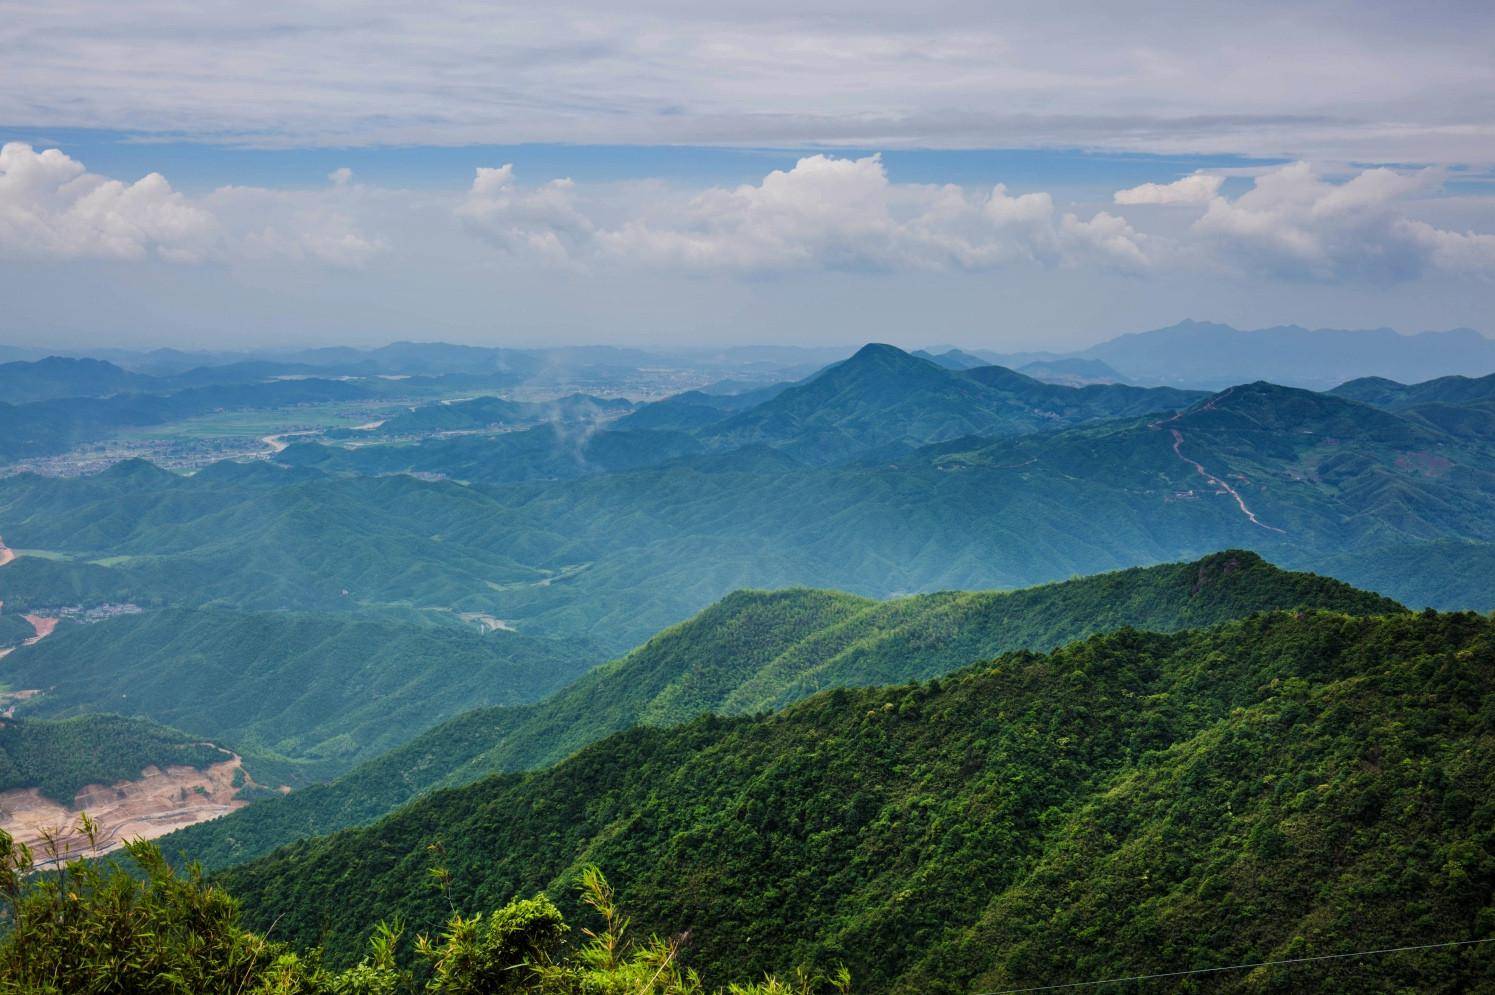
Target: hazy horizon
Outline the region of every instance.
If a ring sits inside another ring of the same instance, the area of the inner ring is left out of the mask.
[[[1050,352],[1060,356],[1078,353],[1125,336],[1142,334],[1190,324],[1225,326],[1239,332],[1260,332],[1293,327],[1311,333],[1340,332],[1363,333],[1393,332],[1402,338],[1469,331],[1494,342],[1495,337],[1482,329],[1465,326],[1409,329],[1386,326],[1358,328],[1309,327],[1296,323],[1257,327],[1242,327],[1202,318],[1187,317],[1155,327],[1122,329],[1092,334],[1063,349],[1050,344],[1008,345],[989,340],[952,341],[890,336],[801,343],[744,339],[705,343],[663,342],[645,339],[634,341],[574,340],[485,336],[433,338],[416,336],[322,339],[311,337],[299,341],[267,342],[216,340],[192,344],[174,340],[99,342],[61,340],[49,343],[0,340],[0,349],[73,356],[106,355],[113,353],[147,353],[161,349],[203,354],[286,355],[310,350],[343,348],[374,350],[401,343],[428,345],[446,344],[482,348],[530,350],[605,348],[632,349],[663,354],[687,354],[765,348],[819,352],[838,350],[849,352],[869,344],[886,343],[907,351],[943,352],[949,350],[1020,354]]]

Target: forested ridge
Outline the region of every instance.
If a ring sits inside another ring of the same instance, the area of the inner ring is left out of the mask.
[[[71,803],[79,787],[137,777],[145,767],[243,760],[201,806],[190,784],[122,796],[69,836],[116,841],[118,825],[164,827],[238,808],[117,856],[71,864],[0,839],[0,992],[279,995],[848,995],[959,995],[1169,973],[1119,991],[1495,992],[1495,617],[1417,608],[1494,609],[1495,379],[1450,377],[1412,386],[1369,377],[1323,393],[1259,381],[1206,392],[1115,384],[1062,387],[963,353],[910,355],[890,345],[759,368],[754,376],[635,404],[707,378],[605,350],[565,357],[408,343],[190,370],[168,355],[157,373],[62,359],[0,370],[21,391],[0,409],[7,436],[0,465],[0,533],[17,555],[0,566],[0,784]],[[1184,342],[1200,328],[1141,335],[1105,363]],[[1477,940],[1490,944],[1296,963],[1357,951]],[[150,453],[87,476],[55,477],[125,452]],[[4,827],[33,840],[34,821],[17,807]],[[1170,976],[1271,960],[1271,968]],[[265,447],[259,461],[201,463]]]
[[[107,784],[137,777],[148,766],[186,765],[200,768],[229,759],[226,751],[182,732],[137,719],[105,714],[95,714],[62,720],[0,719],[0,791],[36,787],[42,795],[69,806],[80,789],[89,784]]]
[[[370,615],[165,609],[144,612],[86,625],[64,625],[48,639],[13,653],[5,662],[6,677],[13,685],[46,690],[17,709],[28,716],[63,717],[111,709],[179,727],[234,746],[245,756],[248,769],[265,783],[301,784],[334,775],[398,745],[432,725],[476,705],[534,701],[587,671],[602,655],[582,640],[539,640],[515,633],[484,633],[453,618],[410,613]]]
[[[1495,621],[1472,614],[1398,614],[1368,617],[1297,610],[1168,635],[1122,629],[1042,654],[1023,650],[920,685],[826,691],[776,714],[629,730],[595,744],[553,768],[434,793],[376,825],[299,843],[221,876],[256,923],[299,945],[324,944],[333,963],[356,961],[370,925],[398,913],[410,925],[440,923],[449,907],[484,908],[545,888],[565,911],[582,864],[601,864],[644,930],[691,930],[689,962],[712,981],[800,964],[848,965],[861,991],[956,993],[1491,935],[1495,930],[1495,707]],[[1455,951],[1256,974],[1204,976],[1177,990],[1459,991],[1491,983],[1492,960],[1476,951]]]
[[[1192,562],[1134,569],[1011,592],[950,592],[880,601],[818,590],[740,591],[532,705],[477,710],[454,718],[339,778],[175,834],[164,842],[169,853],[180,848],[212,868],[248,859],[292,840],[372,820],[432,786],[464,784],[494,772],[530,769],[559,761],[589,743],[634,725],[674,725],[706,712],[738,714],[768,711],[827,687],[895,683],[934,677],[1015,648],[1046,649],[1097,632],[1128,626],[1166,631],[1207,624],[1275,608],[1325,608],[1363,615],[1401,610],[1395,602],[1317,575],[1282,571],[1251,553],[1233,549]]]

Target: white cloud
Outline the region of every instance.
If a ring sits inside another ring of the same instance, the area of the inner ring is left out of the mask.
[[[328,179],[336,186],[344,186],[351,182],[353,175],[353,170],[348,167],[340,167],[328,173]]]
[[[1203,215],[1192,225],[1192,234],[1227,261],[1249,270],[1287,277],[1320,280],[1396,280],[1413,278],[1429,270],[1495,275],[1495,236],[1445,230],[1409,215],[1412,199],[1438,190],[1443,174],[1431,168],[1407,173],[1384,168],[1368,169],[1343,182],[1330,182],[1311,163],[1297,162],[1257,176],[1251,189],[1232,200],[1219,194],[1210,199]]]
[[[467,196],[456,213],[469,230],[508,252],[531,254],[551,262],[563,263],[571,260],[594,235],[594,225],[574,203],[574,183],[568,179],[555,179],[537,189],[521,190],[514,179],[512,163],[495,168],[479,167]]]
[[[0,148],[0,252],[13,257],[68,259],[91,258],[136,260],[153,254],[171,261],[197,261],[209,253],[218,234],[215,217],[182,196],[157,172],[130,184],[88,173],[84,165],[54,148],[39,153],[27,144],[9,143]]]
[[[55,148],[39,152],[25,143],[9,143],[0,148],[0,255],[12,258],[61,260],[100,259],[133,261],[154,258],[177,263],[227,262],[270,259],[313,260],[339,266],[359,266],[384,248],[383,240],[360,233],[352,212],[337,203],[358,193],[348,185],[350,169],[333,172],[334,190],[311,193],[247,187],[226,187],[200,198],[191,198],[175,190],[158,172],[131,183],[87,172],[85,165]]]
[[[584,192],[566,179],[527,189],[518,182],[511,166],[479,171],[458,213],[469,229],[516,256],[571,265],[645,267],[662,271],[756,273],[807,270],[989,270],[1026,264],[1052,268],[1088,267],[1127,273],[1162,272],[1194,273],[1209,268],[1309,281],[1398,281],[1430,272],[1495,275],[1495,235],[1441,228],[1416,215],[1440,189],[1443,171],[1375,168],[1332,180],[1306,161],[1257,172],[1249,189],[1233,197],[1223,196],[1224,176],[1198,173],[1167,184],[1146,184],[1117,192],[1112,199],[1122,208],[1167,204],[1199,212],[1192,223],[1181,229],[1175,220],[1150,233],[1121,213],[1062,210],[1048,191],[1013,192],[1001,183],[984,192],[946,185],[894,183],[877,155],[853,159],[813,154],[752,184],[671,195],[605,186]]]
[[[1114,193],[1114,202],[1119,205],[1188,205],[1208,203],[1218,192],[1224,180],[1224,176],[1202,173],[1196,173],[1168,184],[1147,183]]]
[[[555,181],[533,190],[520,189],[509,166],[480,170],[459,214],[471,229],[510,252],[528,252],[554,261],[610,263],[690,271],[764,272],[809,269],[980,269],[1021,262],[1060,265],[1089,263],[1134,270],[1148,265],[1142,237],[1121,218],[1102,213],[1087,220],[1056,210],[1049,193],[1010,195],[1000,183],[988,195],[972,194],[954,185],[894,184],[877,155],[854,159],[815,155],[800,159],[792,169],[771,171],[758,184],[710,188],[683,200],[624,204],[623,216],[611,224],[597,223],[583,208],[570,181]]]

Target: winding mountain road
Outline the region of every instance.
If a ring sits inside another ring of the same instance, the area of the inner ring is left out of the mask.
[[[1220,492],[1229,494],[1235,501],[1243,515],[1253,524],[1261,528],[1282,534],[1286,534],[1285,530],[1262,522],[1248,506],[1238,491],[1228,483],[1212,474],[1200,463],[1184,455],[1180,450],[1185,438],[1178,429],[1170,429],[1173,440],[1173,452],[1181,460],[1193,467],[1195,471]]]
[[[1181,448],[1185,440],[1182,432],[1175,428],[1169,428],[1173,441],[1172,450],[1176,457],[1190,466],[1220,493],[1228,494],[1233,498],[1243,515],[1253,524],[1263,529],[1285,535],[1285,530],[1262,522],[1250,508],[1236,489],[1224,480],[1210,473],[1201,463],[1184,455]],[[1236,387],[1230,387],[1211,398],[1197,408],[1177,412],[1168,418],[1150,422],[1149,428],[1159,430],[1178,420],[1191,410],[1202,412],[1211,410],[1234,391]]]

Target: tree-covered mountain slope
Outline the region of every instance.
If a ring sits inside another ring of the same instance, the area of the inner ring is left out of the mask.
[[[160,424],[222,410],[284,408],[300,404],[364,399],[375,395],[371,388],[350,382],[331,380],[288,380],[259,383],[196,387],[165,394],[117,394],[106,397],[58,397],[21,404],[0,401],[0,458],[5,460],[63,452],[75,445],[107,437],[124,428]]]
[[[1495,576],[1495,544],[1448,539],[1354,550],[1322,559],[1320,568],[1357,586],[1387,593],[1412,608],[1435,607],[1490,612],[1495,611],[1495,585],[1488,580]]]
[[[643,930],[688,927],[695,938],[688,957],[709,979],[804,963],[846,962],[863,992],[964,993],[1486,936],[1493,922],[1495,792],[1495,622],[1475,615],[1400,614],[1374,617],[1280,611],[1173,636],[1121,630],[1041,655],[1019,651],[924,685],[827,692],[773,715],[631,730],[596,744],[555,767],[432,794],[376,825],[298,844],[223,875],[255,922],[300,945],[324,943],[335,960],[352,960],[369,924],[398,912],[413,927],[439,921],[449,907],[480,907],[543,887],[563,902],[582,862],[604,866]],[[1329,963],[1281,973],[1197,979],[1198,990],[1464,991],[1495,978],[1489,959],[1457,953]],[[429,883],[433,864],[450,873],[445,895]]]
[[[787,382],[758,387],[726,390],[707,388],[683,392],[641,406],[617,421],[613,427],[622,430],[651,430],[694,431],[723,420],[731,415],[754,407],[771,400],[793,385]]]
[[[942,675],[969,663],[1018,648],[1047,649],[1086,635],[1128,626],[1167,631],[1212,623],[1271,609],[1318,608],[1361,614],[1398,611],[1398,604],[1323,577],[1280,570],[1251,553],[1230,550],[1196,562],[1135,569],[1014,592],[956,592],[878,601],[827,591],[738,592],[532,706],[479,710],[458,717],[337,779],[179,833],[166,844],[214,867],[255,856],[294,839],[370,820],[436,785],[466,783],[493,772],[529,769],[552,763],[613,732],[641,724],[664,726],[707,712],[746,714],[767,711],[825,688],[903,682]]]
[[[350,429],[328,433],[333,437],[360,439],[434,434],[446,432],[474,432],[503,429],[549,422],[593,422],[625,414],[634,407],[632,402],[619,398],[604,398],[581,394],[572,394],[546,402],[525,402],[490,396],[423,405],[390,417],[374,428],[362,430]]]
[[[553,421],[523,430],[429,439],[418,445],[390,444],[343,448],[314,443],[296,444],[277,456],[277,462],[296,467],[313,467],[330,473],[372,475],[399,473],[416,473],[465,482],[498,484],[537,480],[559,480],[652,467],[702,450],[704,445],[688,434],[672,431],[618,431],[601,429],[594,423]]]
[[[1305,551],[1342,552],[1346,547],[1456,536],[1473,539],[1491,539],[1490,507],[1495,498],[1495,450],[1490,439],[1458,439],[1424,422],[1324,394],[1256,382],[1228,389],[1170,418],[1102,425],[972,447],[961,443],[931,449],[936,464],[951,472],[1008,468],[1031,487],[1063,495],[1067,507],[1082,503],[1075,486],[1139,495],[1164,484],[1164,503],[1208,506],[1234,516],[1260,537],[1259,549],[1279,545]]]
[[[149,389],[155,379],[127,371],[112,363],[94,359],[51,356],[39,360],[0,363],[0,395],[14,405],[65,397],[101,396]]]
[[[61,717],[111,711],[146,717],[234,747],[260,782],[301,784],[334,775],[398,745],[431,726],[475,706],[531,702],[567,684],[599,661],[598,651],[578,641],[546,640],[413,615],[361,616],[166,608],[84,624],[63,624],[47,639],[16,650],[4,660],[4,678],[11,686],[42,691],[18,706],[19,715]]]
[[[706,429],[702,436],[721,448],[760,443],[782,448],[805,463],[833,463],[863,452],[915,447],[960,437],[1015,435],[1094,420],[1179,409],[1202,395],[1165,388],[1148,389],[1111,385],[1077,388],[1044,383],[1000,367],[954,370],[887,345],[872,344],[813,378],[789,388],[769,400]]]
[[[110,783],[136,777],[148,766],[186,765],[200,768],[225,760],[226,752],[192,735],[144,720],[105,714],[95,714],[57,721],[7,718],[0,719],[0,792],[35,787],[44,796],[65,805],[72,802],[76,793],[86,785]]]
[[[13,547],[71,555],[73,565],[0,576],[0,600],[39,599],[42,580],[52,590],[113,587],[139,603],[336,611],[403,605],[489,613],[532,635],[584,635],[617,654],[735,589],[807,586],[881,597],[918,591],[1015,587],[1146,563],[1190,559],[1219,548],[1246,547],[1293,566],[1311,567],[1347,552],[1430,541],[1495,542],[1495,455],[1489,439],[1448,434],[1424,420],[1321,394],[1254,383],[1223,392],[1179,413],[1115,420],[1013,439],[966,439],[831,467],[808,467],[763,447],[677,458],[649,467],[559,479],[471,485],[395,476],[342,476],[310,468],[212,467],[188,479],[133,462],[84,480],[0,479],[0,532]],[[591,438],[672,436],[696,445],[685,433],[602,432]],[[533,443],[541,460],[560,458],[553,438]],[[495,471],[528,473],[524,457]],[[958,375],[925,363],[937,378]]]
[[[507,553],[449,539],[448,531],[494,511],[493,500],[465,487],[431,484],[407,476],[333,481],[315,470],[291,470],[264,464],[219,463],[189,478],[172,474],[143,461],[126,461],[92,477],[61,479],[22,475],[0,481],[0,523],[11,546],[63,553],[74,562],[0,575],[0,598],[41,602],[49,592],[80,588],[109,589],[118,598],[140,602],[198,605],[215,603],[254,609],[314,609],[338,611],[397,603],[480,611],[494,607],[483,595],[505,584],[526,585],[544,580],[551,572],[523,565]]]
[[[1412,384],[1407,384],[1379,377],[1366,377],[1347,382],[1328,392],[1336,396],[1390,409],[1407,408],[1428,404],[1470,404],[1495,400],[1495,373],[1481,377],[1447,376]]]

